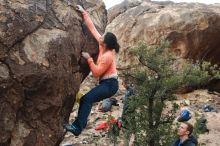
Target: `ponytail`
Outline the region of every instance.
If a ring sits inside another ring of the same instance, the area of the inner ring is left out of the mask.
[[[120,46],[118,43],[116,43],[114,48],[117,54],[118,52],[119,54],[119,50]]]

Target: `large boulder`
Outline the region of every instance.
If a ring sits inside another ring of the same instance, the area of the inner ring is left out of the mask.
[[[144,41],[150,44],[157,44],[162,37],[171,41],[171,46],[181,57],[186,58],[190,58],[198,60],[205,60],[220,64],[220,36],[219,38],[220,30],[220,4],[211,5],[207,5],[198,3],[179,3],[177,4],[169,1],[165,2],[150,2],[150,0],[126,0],[120,4],[113,7],[108,10],[108,23],[106,31],[111,31],[116,34],[119,39],[119,42],[121,46],[121,52],[119,60],[119,65],[123,67],[130,64],[133,60],[131,60],[129,54],[127,50],[138,43],[140,41]]]
[[[0,92],[0,146],[10,146],[50,146],[59,145],[63,135],[63,124],[68,122],[69,116],[75,100],[75,96],[79,88],[81,82],[90,71],[85,60],[81,58],[81,51],[89,51],[95,59],[97,55],[98,49],[98,45],[83,23],[81,14],[72,7],[68,6],[68,3],[73,5],[80,4],[84,6],[89,12],[100,32],[103,32],[107,21],[107,15],[104,4],[101,0],[86,1],[76,0],[66,0],[62,1],[58,0],[1,0],[0,3]]]

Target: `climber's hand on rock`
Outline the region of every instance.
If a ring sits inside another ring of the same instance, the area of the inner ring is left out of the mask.
[[[86,59],[90,58],[91,57],[89,53],[87,52],[82,52],[82,56]]]
[[[82,13],[85,11],[81,5],[76,5],[76,10],[77,10]]]

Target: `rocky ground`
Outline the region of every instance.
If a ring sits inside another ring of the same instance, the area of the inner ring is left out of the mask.
[[[195,112],[201,114],[199,115],[203,114],[207,120],[207,128],[209,129],[209,133],[206,133],[199,136],[199,142],[201,145],[210,146],[220,146],[220,124],[219,126],[220,116],[219,112],[220,110],[220,95],[218,94],[210,94],[206,91],[208,90],[197,90],[193,92],[188,94],[189,100],[191,101],[190,104],[191,109],[195,114]],[[206,103],[206,105],[208,104],[210,105],[218,111],[216,112],[205,112],[202,110],[202,106],[203,108]],[[196,119],[191,119],[194,120]]]
[[[210,132],[200,135],[199,140],[200,145],[207,146],[220,146],[220,125],[218,124],[220,120],[220,114],[217,112],[203,112],[203,108],[205,104],[208,104],[215,108],[218,111],[220,111],[220,99],[219,94],[214,93],[210,93],[206,90],[196,90],[196,91],[186,94],[179,95],[179,100],[176,102],[180,102],[184,100],[189,104],[189,108],[192,112],[193,118],[188,122],[195,123],[195,115],[204,115],[207,120],[207,126]],[[69,145],[76,146],[109,146],[113,145],[107,135],[105,131],[95,131],[95,127],[101,123],[107,120],[109,115],[112,115],[116,117],[119,117],[121,113],[123,105],[121,98],[122,98],[125,90],[120,82],[120,89],[118,93],[114,97],[118,100],[119,106],[113,106],[111,111],[106,113],[101,112],[98,110],[99,104],[94,105],[89,119],[87,128],[83,131],[81,135],[77,137],[74,136],[70,133],[66,133],[65,137],[63,141],[60,146],[65,146]],[[82,84],[80,92],[85,93],[92,87],[96,84],[96,81],[91,79],[91,76]],[[70,123],[73,121],[77,114],[78,104],[75,104],[72,112],[70,118]],[[123,137],[119,142],[118,146],[124,146],[123,141]]]

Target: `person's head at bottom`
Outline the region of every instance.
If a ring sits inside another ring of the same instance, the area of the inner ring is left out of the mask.
[[[192,134],[193,130],[193,127],[190,123],[186,122],[182,122],[179,127],[177,131],[177,133],[179,137],[184,137],[182,136],[188,137]]]
[[[193,128],[193,127],[190,123],[186,122],[182,122],[179,127],[177,131],[177,136],[178,134],[179,138],[175,143],[174,146],[196,146],[198,142],[197,143],[197,139],[192,136]]]

